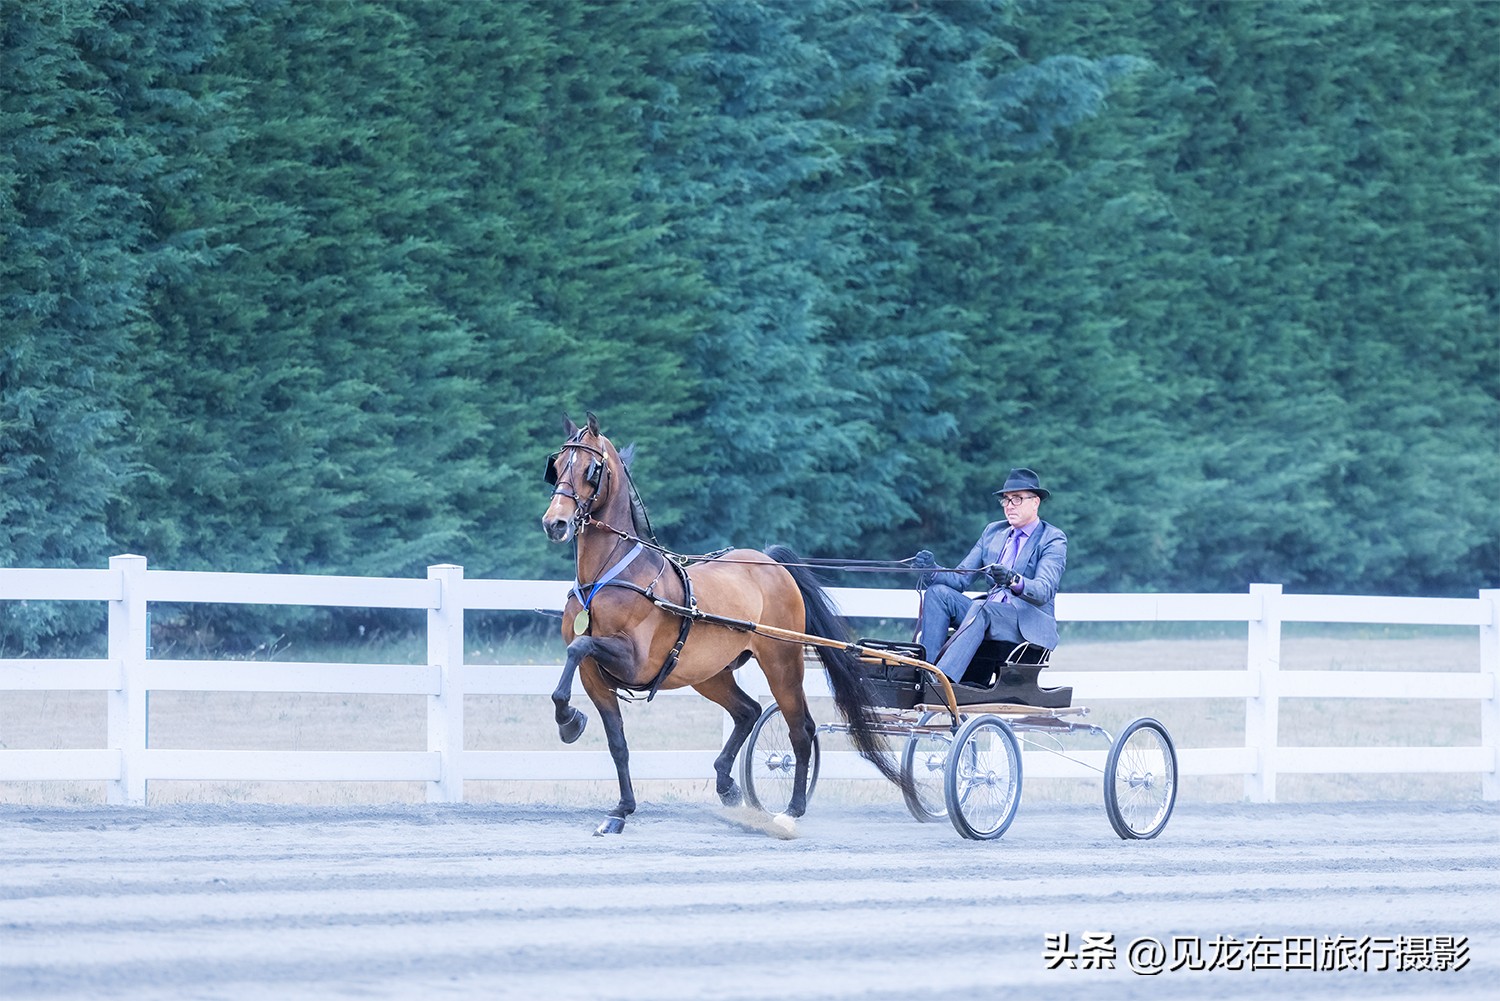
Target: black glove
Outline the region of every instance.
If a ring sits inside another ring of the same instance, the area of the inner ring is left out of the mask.
[[[1019,579],[1019,575],[1009,568],[998,563],[990,567],[990,574],[997,588],[1009,588],[1014,581]]]
[[[912,559],[912,567],[920,569],[936,568],[937,564],[933,552],[926,550],[920,550]],[[918,575],[917,586],[920,590],[930,585],[935,575],[932,569]]]

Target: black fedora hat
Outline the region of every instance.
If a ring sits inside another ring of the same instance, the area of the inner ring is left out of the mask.
[[[1013,492],[1028,491],[1037,494],[1040,498],[1045,499],[1050,496],[1050,492],[1040,486],[1039,478],[1036,472],[1028,468],[1018,467],[1011,470],[1003,486],[993,493],[998,496]]]

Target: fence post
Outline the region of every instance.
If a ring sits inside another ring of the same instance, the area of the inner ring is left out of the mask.
[[[146,784],[143,756],[148,744],[147,693],[141,685],[148,647],[148,623],[145,591],[146,557],[127,554],[109,558],[110,570],[120,572],[122,586],[121,599],[108,602],[108,656],[119,672],[120,688],[109,691],[107,701],[107,747],[119,753],[121,771],[119,779],[107,782],[106,797],[109,804],[145,804]]]
[[[1245,777],[1245,797],[1252,802],[1276,802],[1276,774],[1275,763],[1278,745],[1279,669],[1281,653],[1281,609],[1282,584],[1251,584],[1250,593],[1260,597],[1260,618],[1249,621],[1247,669],[1258,681],[1258,696],[1246,700],[1246,746],[1257,750],[1258,771]]]
[[[1488,605],[1488,620],[1480,629],[1479,672],[1491,676],[1492,684],[1489,698],[1481,702],[1481,744],[1490,751],[1491,770],[1481,776],[1482,798],[1487,801],[1500,800],[1500,589],[1482,589],[1479,593],[1480,600]]]
[[[462,802],[464,791],[463,766],[464,740],[464,689],[462,684],[464,659],[464,610],[462,598],[463,567],[444,564],[428,566],[428,578],[439,581],[439,605],[427,612],[427,662],[439,669],[440,692],[428,699],[427,726],[427,750],[437,752],[441,758],[441,777],[427,785],[428,802]]]

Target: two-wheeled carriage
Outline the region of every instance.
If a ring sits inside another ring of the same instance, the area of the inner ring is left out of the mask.
[[[997,665],[993,682],[983,687],[955,686],[934,666],[920,659],[920,646],[866,640],[856,644],[878,706],[866,712],[877,731],[896,740],[902,775],[909,780],[902,793],[910,813],[921,822],[949,819],[962,836],[982,841],[1001,837],[1014,819],[1022,791],[1022,747],[1057,754],[1093,768],[1070,754],[1060,737],[1079,734],[1101,738],[1109,747],[1102,771],[1105,811],[1114,830],[1123,839],[1152,839],[1164,829],[1175,804],[1178,771],[1175,747],[1165,727],[1152,717],[1133,720],[1116,736],[1088,720],[1089,708],[1070,705],[1070,690],[1039,688],[1035,675],[1046,666],[1049,652],[1022,644]],[[773,813],[784,809],[790,792],[792,756],[788,730],[775,703],[765,709],[746,742],[741,761],[742,784],[749,802]],[[809,797],[817,780],[821,751],[815,736],[808,786]],[[817,734],[844,732],[846,723],[819,724]]]

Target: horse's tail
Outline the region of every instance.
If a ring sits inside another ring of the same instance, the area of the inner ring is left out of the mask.
[[[865,709],[875,706],[859,658],[850,650],[819,645],[814,648],[828,675],[837,708],[847,724],[851,740],[860,754],[909,796],[916,795],[911,782],[893,761],[882,735],[874,730]],[[798,587],[806,609],[805,632],[825,638],[851,642],[853,637],[848,621],[840,614],[814,574],[802,564],[800,557],[788,547],[775,545],[765,549],[766,554],[783,565]]]

